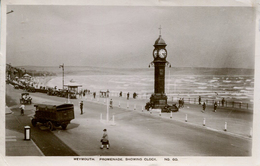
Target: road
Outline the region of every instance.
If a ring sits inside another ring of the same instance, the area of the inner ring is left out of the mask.
[[[106,106],[100,103],[88,102],[84,101],[84,114],[80,116],[79,105],[79,99],[73,99],[69,100],[75,105],[75,119],[71,121],[66,130],[59,128],[53,131],[44,130],[44,127],[39,125],[34,129],[30,123],[30,116],[34,114],[33,104],[26,106],[25,116],[21,117],[17,108],[19,107],[19,97],[22,90],[16,90],[7,84],[7,104],[15,113],[22,126],[26,125],[30,125],[32,129],[32,139],[46,156],[71,156],[75,155],[86,156],[251,156],[252,140],[237,137],[199,127],[149,114],[120,108],[116,107],[110,110],[110,121],[115,114],[115,124],[106,122],[105,118],[106,112]],[[65,102],[67,99],[54,96],[49,96],[39,93],[30,93],[33,99],[33,103],[50,102]],[[109,150],[105,149],[99,149],[103,128],[107,128],[111,146]],[[103,116],[103,120],[100,120],[101,113]],[[18,130],[16,127],[11,129]]]

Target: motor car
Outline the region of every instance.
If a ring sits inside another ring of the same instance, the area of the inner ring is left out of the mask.
[[[21,93],[20,104],[31,104],[32,103],[32,99],[29,94],[28,92],[24,93]]]

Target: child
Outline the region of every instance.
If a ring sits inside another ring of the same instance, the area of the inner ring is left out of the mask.
[[[109,144],[108,136],[106,132],[108,130],[104,129],[103,131],[104,131],[101,141],[102,144],[100,148],[103,149],[104,146],[108,147],[107,148],[108,150],[110,145]]]

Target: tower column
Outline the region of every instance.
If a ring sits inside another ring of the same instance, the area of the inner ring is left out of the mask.
[[[167,104],[167,97],[165,94],[165,70],[166,64],[170,64],[166,61],[167,56],[167,52],[166,47],[167,45],[161,36],[161,32],[160,33],[159,38],[155,41],[153,53],[153,57],[154,59],[151,63],[154,67],[154,92],[151,96],[150,99],[150,103],[152,108],[159,108],[164,109]],[[159,28],[160,30],[161,31],[161,28]]]

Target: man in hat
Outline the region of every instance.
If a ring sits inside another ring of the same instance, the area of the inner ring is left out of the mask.
[[[213,112],[216,112],[217,106],[217,102],[215,100],[214,104],[214,108]]]
[[[110,100],[110,108],[114,109],[113,108],[113,102],[111,98]]]
[[[83,101],[81,101],[80,104],[81,116],[83,113]]]
[[[202,106],[203,110],[200,112],[204,113],[206,108],[206,102],[204,101]]]
[[[110,144],[109,143],[107,131],[105,128],[103,131],[104,132],[101,140],[102,145],[101,145],[100,149],[103,149],[104,146],[108,147],[106,148],[109,149]]]

